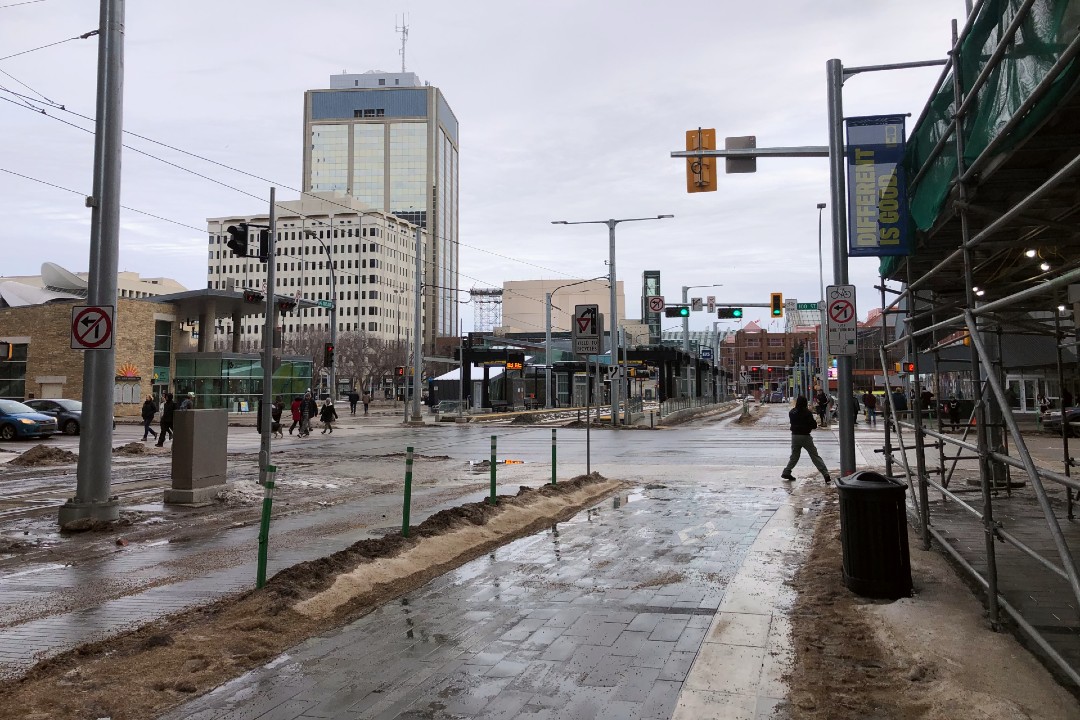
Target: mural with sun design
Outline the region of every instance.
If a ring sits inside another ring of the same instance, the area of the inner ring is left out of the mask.
[[[117,368],[116,375],[119,378],[138,378],[139,374],[137,366],[131,363],[124,363]]]

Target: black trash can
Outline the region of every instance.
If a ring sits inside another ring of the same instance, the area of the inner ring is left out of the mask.
[[[912,588],[905,504],[906,483],[871,471],[862,471],[836,481],[840,504],[841,538],[843,553],[843,576],[846,587],[857,594],[865,597],[894,599],[910,596]]]

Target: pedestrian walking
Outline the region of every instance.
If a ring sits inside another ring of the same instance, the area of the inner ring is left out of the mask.
[[[815,466],[822,474],[826,483],[830,483],[831,479],[827,467],[819,455],[811,435],[812,430],[817,427],[817,423],[809,409],[807,399],[801,395],[797,398],[795,406],[789,413],[789,417],[791,433],[791,453],[788,461],[780,477],[788,482],[796,479],[792,474],[792,470],[799,460],[802,449],[806,450]]]
[[[290,436],[292,435],[294,430],[300,425],[302,417],[301,410],[302,400],[300,396],[295,396],[291,403],[290,409],[291,411],[292,423],[289,429]]]
[[[827,413],[829,401],[828,395],[822,390],[818,392],[815,398],[816,402],[816,407],[819,418],[819,423],[822,427],[827,425]]]
[[[319,408],[310,391],[309,390],[301,401],[301,419],[299,433],[300,437],[306,437],[310,435],[311,431],[311,423],[313,418],[317,417],[319,412]]]
[[[356,416],[357,406],[360,399],[360,395],[356,391],[354,387],[348,394],[348,398],[350,405],[350,412],[352,416]]]
[[[369,406],[372,400],[371,392],[365,391],[362,396],[361,400],[363,404],[364,414],[366,417],[369,413]]]
[[[158,407],[154,400],[152,395],[148,395],[143,403],[141,411],[141,415],[143,422],[144,435],[142,439],[144,442],[148,439],[148,435],[152,435],[157,439],[158,433],[150,426],[158,412]]]
[[[279,438],[283,437],[283,426],[281,420],[284,406],[281,397],[276,397],[271,407],[272,425],[272,435]]]
[[[176,404],[172,393],[166,393],[164,402],[162,408],[160,422],[160,430],[156,446],[163,447],[165,440],[174,438],[172,429]]]
[[[862,397],[862,403],[866,410],[868,423],[872,427],[876,427],[877,404],[877,400],[871,391],[867,390]]]
[[[949,418],[950,426],[953,431],[958,431],[960,426],[960,411],[957,399],[954,395],[950,395],[946,402],[946,411]]]
[[[322,435],[328,432],[333,433],[333,422],[338,419],[337,413],[332,401],[330,398],[326,398],[320,412],[319,417],[323,425]]]

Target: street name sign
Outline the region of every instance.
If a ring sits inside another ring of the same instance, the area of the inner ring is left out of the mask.
[[[573,351],[578,354],[598,354],[600,350],[600,329],[599,306],[594,304],[575,305],[572,327]]]
[[[113,330],[114,306],[74,306],[72,310],[71,335],[71,349],[111,349],[113,345]]]
[[[826,307],[827,349],[830,354],[850,356],[857,354],[857,319],[855,285],[833,285],[826,288]]]

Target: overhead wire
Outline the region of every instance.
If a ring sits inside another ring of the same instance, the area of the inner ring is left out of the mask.
[[[126,134],[211,164],[305,196],[312,197],[352,212],[357,212],[356,208],[313,193],[304,191],[212,159],[129,130],[123,130]],[[573,277],[568,273],[483,248],[471,245],[460,240],[450,240],[443,235],[442,239],[459,246],[566,277]],[[158,157],[125,144],[124,147],[174,167],[246,195],[268,202],[268,199],[252,194]],[[64,105],[46,98],[47,102],[55,109],[81,118],[94,123],[94,118],[69,109]],[[32,108],[44,115],[61,122],[65,122],[40,108]],[[5,88],[0,88],[25,99],[33,101],[29,96],[21,95]],[[19,80],[14,79],[43,98],[45,96]],[[88,132],[92,131],[72,123],[65,123]],[[304,218],[301,213],[289,212]],[[279,204],[279,209],[288,210]]]
[[[0,61],[6,60],[48,48],[60,45],[74,40],[85,39],[100,34],[96,29],[83,34],[41,46],[22,51],[6,56],[0,57]],[[12,5],[0,7],[12,7]]]

